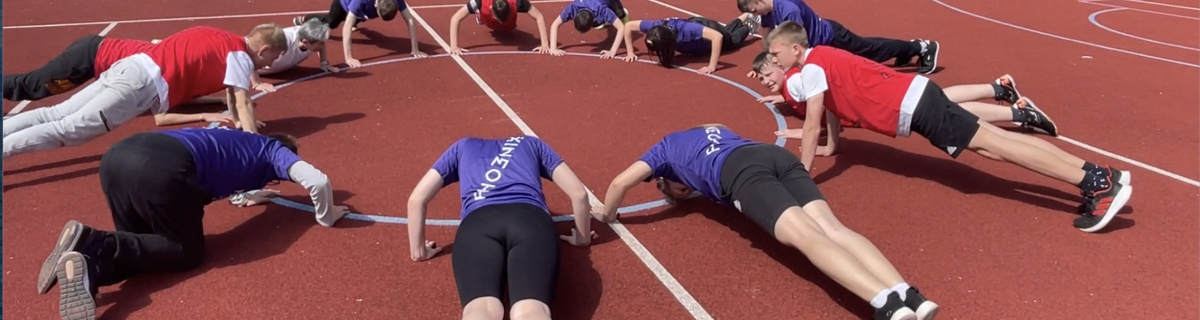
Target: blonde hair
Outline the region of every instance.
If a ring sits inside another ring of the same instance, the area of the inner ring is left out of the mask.
[[[286,35],[282,27],[273,23],[267,23],[256,26],[250,33],[247,38],[251,39],[253,42],[257,42],[257,46],[252,45],[252,49],[258,50],[254,47],[260,47],[264,45],[274,49],[280,50],[280,52],[286,52],[288,49],[288,44]]]
[[[786,41],[783,43],[789,45],[798,44],[805,48],[809,48],[809,43],[807,37],[807,32],[803,26],[793,21],[788,21],[779,25],[768,34],[769,43],[773,43],[777,41]]]

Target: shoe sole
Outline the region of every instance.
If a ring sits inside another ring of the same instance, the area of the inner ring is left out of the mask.
[[[939,310],[939,306],[935,303],[931,301],[926,301],[921,304],[915,312],[916,316],[918,320],[933,320]]]
[[[899,310],[892,314],[889,320],[919,320],[915,312],[908,308],[904,308]]]
[[[1133,190],[1131,185],[1124,184],[1119,181],[1115,187],[1119,188],[1118,192],[1113,198],[1112,202],[1099,222],[1091,227],[1087,228],[1080,228],[1081,231],[1092,233],[1100,230],[1107,226],[1120,210],[1123,209],[1125,205],[1130,198]],[[1123,176],[1121,180],[1127,181],[1128,174],[1126,172],[1122,172]]]
[[[1056,138],[1059,134],[1058,130],[1057,125],[1051,117],[1043,110],[1039,108],[1030,100],[1026,99],[1029,103],[1024,107],[1035,111],[1043,118],[1043,122],[1049,124],[1053,129],[1053,133],[1046,131],[1042,129],[1034,128],[1030,128],[1039,132]],[[1015,90],[1015,86],[1014,84],[1014,92]],[[1015,84],[1015,80],[1013,83]]]
[[[1120,171],[1122,175],[1120,179],[1118,181],[1119,183],[1126,186],[1130,186],[1131,179],[1130,178],[1130,172],[1126,171]]]
[[[78,242],[84,227],[80,222],[72,220],[66,223],[61,231],[53,250],[44,262],[39,273],[37,285],[39,294],[46,294],[56,282],[56,273],[59,261],[64,252],[75,251],[74,245]]]
[[[60,315],[62,320],[96,320],[95,301],[88,287],[87,264],[82,254],[75,252],[66,252],[58,262],[59,267],[56,274],[60,285]]]
[[[1016,99],[1019,101],[1022,96],[1017,88],[1016,82],[1014,77],[1010,75],[1005,75],[1008,76],[1009,82],[1009,89],[1011,89],[1016,96]],[[1012,102],[1009,104],[1014,104],[1017,102]]]

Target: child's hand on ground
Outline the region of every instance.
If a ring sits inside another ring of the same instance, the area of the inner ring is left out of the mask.
[[[556,56],[564,56],[566,52],[560,49],[551,49],[550,52],[551,55]]]
[[[261,128],[265,126],[265,124],[263,121],[259,120],[255,120],[257,129],[258,128]],[[236,128],[240,128],[243,126],[242,125],[240,121],[238,121],[234,123]]]
[[[340,71],[340,69],[336,67],[330,66],[327,64],[321,66],[321,70],[331,73],[336,73]]]
[[[346,62],[349,68],[353,69],[354,68],[358,68],[362,66],[362,62],[357,59],[351,58],[346,60]]]
[[[538,53],[545,54],[549,54],[551,51],[548,46],[542,46],[532,49],[533,52]]]
[[[781,131],[776,131],[774,132],[777,137],[781,137],[789,139],[794,139],[799,140],[803,139],[803,129],[786,129]]]
[[[697,73],[702,74],[710,74],[715,71],[716,67],[712,66],[707,66],[697,70]]]
[[[467,53],[471,52],[467,49],[460,48],[456,47],[452,48],[451,47],[450,54],[453,55],[460,55],[464,53]]]
[[[601,53],[600,58],[603,59],[610,59],[614,58],[615,54],[615,52],[606,50],[602,50]]]
[[[425,58],[429,56],[428,54],[418,50],[414,50],[412,53],[412,56],[418,58]]]
[[[783,95],[771,95],[769,96],[765,96],[757,99],[758,102],[762,103],[766,103],[777,104],[784,103],[785,101],[782,96]]]
[[[230,123],[235,120],[229,115],[218,113],[205,113],[200,115],[203,122],[210,122]]]
[[[273,84],[267,83],[260,83],[256,85],[255,84],[254,89],[257,90],[267,92],[275,92],[276,90],[275,86]]]
[[[638,60],[638,58],[636,54],[630,53],[626,53],[628,54],[624,56],[623,59],[626,62],[634,62]]]

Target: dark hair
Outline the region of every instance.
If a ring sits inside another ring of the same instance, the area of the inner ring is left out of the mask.
[[[770,60],[770,54],[767,52],[762,52],[757,55],[753,62],[753,70],[757,73],[762,73],[763,68],[772,62]]]
[[[511,13],[511,6],[508,1],[504,0],[496,0],[492,2],[491,10],[493,17],[498,21],[503,22],[508,19],[508,18]]]
[[[396,16],[398,12],[398,5],[396,0],[376,0],[376,6],[381,19],[384,21],[389,21],[393,20]]]
[[[650,52],[658,57],[660,66],[671,68],[677,42],[675,31],[664,24],[650,28],[646,33],[645,42],[647,47]]]
[[[290,135],[283,133],[270,133],[265,135],[272,140],[277,141],[281,144],[286,148],[293,152],[298,154],[298,143],[294,137]]]
[[[575,29],[581,33],[585,33],[593,28],[594,13],[589,10],[581,10],[577,12],[574,18],[574,25]]]

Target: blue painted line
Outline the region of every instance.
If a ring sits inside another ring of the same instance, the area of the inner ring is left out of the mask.
[[[354,213],[349,213],[343,218],[354,220],[381,223],[407,224],[409,219],[400,217]],[[649,202],[617,208],[618,214],[625,214],[653,209],[667,205],[666,200],[658,200]],[[315,207],[281,198],[273,198],[271,202],[282,206],[315,214]],[[719,76],[710,74],[704,76],[714,79],[739,89],[747,93],[757,100],[763,96],[755,91],[741,84]],[[295,84],[301,82],[323,77],[332,74],[328,72],[324,72],[291,80],[275,86],[279,90]],[[778,130],[783,130],[787,129],[785,118],[771,104],[763,103],[775,118]],[[457,219],[426,219],[426,224],[436,226],[458,226],[462,220]],[[462,55],[534,54],[541,54],[528,51],[490,51],[465,53]],[[379,61],[363,64],[363,67],[402,62],[419,59],[414,57],[406,57]],[[573,215],[561,215],[552,217],[555,222],[573,221]],[[601,56],[596,54],[568,52],[566,55],[597,58]],[[677,69],[695,74],[697,70],[678,65]],[[268,92],[260,92],[250,97],[252,100],[256,100],[268,94]],[[784,146],[786,139],[778,136],[774,144]],[[427,58],[449,57],[449,54],[437,54]],[[640,60],[638,62],[657,65],[654,61]],[[220,123],[214,122],[206,126],[210,128],[217,127]],[[690,198],[694,198],[701,195],[695,191]],[[343,72],[349,69],[343,69],[338,72]]]

